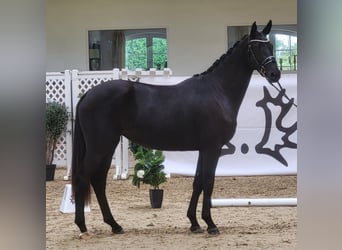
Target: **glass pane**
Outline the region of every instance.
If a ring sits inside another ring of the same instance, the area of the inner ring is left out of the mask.
[[[134,70],[138,68],[145,69],[147,69],[147,53],[146,38],[137,38],[139,39],[134,39],[126,41],[126,68],[131,69],[129,70]]]
[[[151,40],[153,40],[153,63],[153,67],[159,69],[164,69],[166,66],[167,68],[167,42],[165,38],[161,38],[155,37]]]
[[[297,55],[297,37],[295,36],[291,36],[291,50],[293,51],[292,53],[293,55]]]
[[[289,39],[289,35],[277,34],[275,36],[276,50],[289,50],[290,48]]]
[[[290,56],[290,51],[288,50],[284,50],[286,51],[276,51],[276,54],[277,62],[279,66],[280,70],[290,70],[293,62],[293,60]]]
[[[276,41],[276,55],[277,61],[281,70],[296,70],[297,66],[297,37],[295,36],[285,35],[281,34],[277,34],[275,35]]]

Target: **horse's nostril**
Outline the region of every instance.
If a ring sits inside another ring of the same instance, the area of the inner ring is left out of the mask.
[[[268,79],[272,81],[277,81],[279,79],[280,75],[277,71],[270,71],[268,75]]]

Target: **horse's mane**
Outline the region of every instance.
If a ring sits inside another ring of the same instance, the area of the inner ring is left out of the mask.
[[[226,57],[230,55],[235,48],[239,45],[241,41],[245,39],[248,35],[244,35],[241,39],[234,44],[233,47],[229,48],[229,50],[218,59],[205,71],[199,74],[192,75],[194,76],[192,77],[196,77],[205,75],[213,71],[213,69],[217,67]]]

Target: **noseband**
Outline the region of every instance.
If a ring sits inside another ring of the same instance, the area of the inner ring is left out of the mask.
[[[264,77],[266,77],[266,70],[265,66],[270,63],[272,62],[276,62],[275,58],[274,56],[270,56],[266,58],[261,62],[259,62],[251,45],[251,43],[255,42],[266,43],[270,42],[269,40],[265,40],[253,39],[248,41],[248,51],[252,56],[252,58],[257,67],[258,72]]]

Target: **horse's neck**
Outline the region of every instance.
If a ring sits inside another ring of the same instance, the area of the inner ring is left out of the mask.
[[[249,84],[253,70],[248,66],[247,57],[241,55],[241,53],[234,53],[234,50],[233,53],[227,56],[214,71],[209,74],[213,76],[207,76],[213,78],[213,83],[218,85],[232,104],[237,113],[239,109]]]

